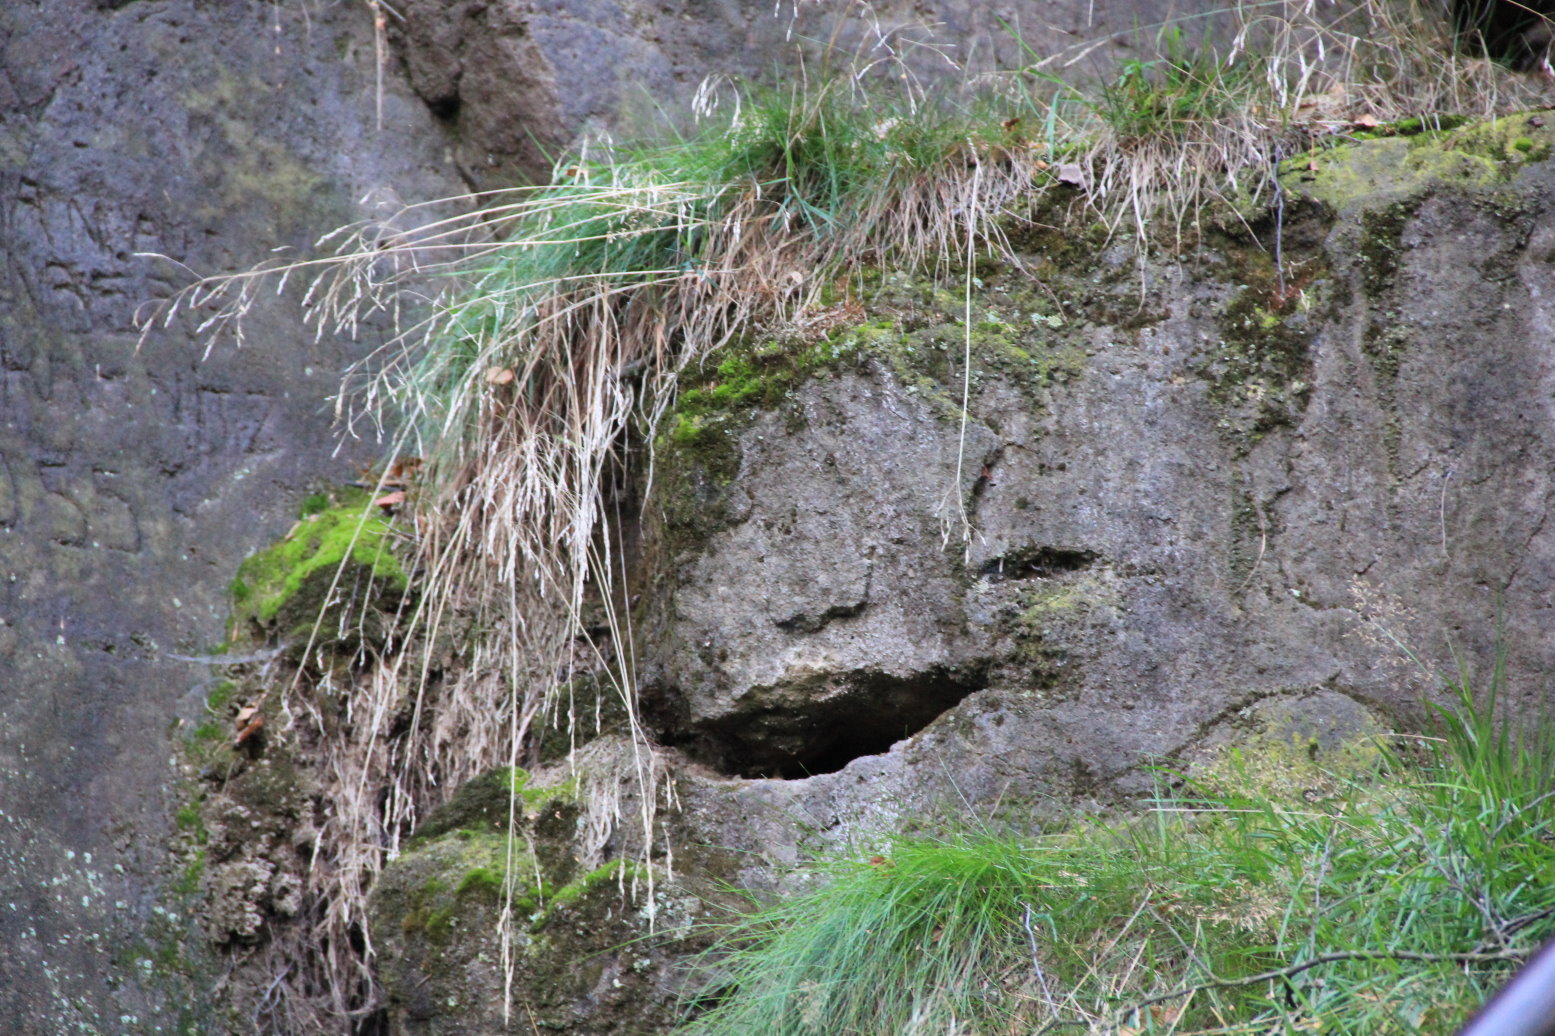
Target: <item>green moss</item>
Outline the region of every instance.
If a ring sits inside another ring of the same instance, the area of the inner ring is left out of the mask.
[[[206,852],[205,848],[198,848],[191,856],[189,860],[181,870],[178,877],[171,887],[174,893],[180,895],[193,895],[199,891],[200,885],[204,872],[206,861]]]
[[[716,366],[689,373],[674,409],[666,415],[655,440],[659,507],[672,536],[671,553],[685,543],[702,542],[727,523],[725,491],[739,470],[739,436],[759,412],[783,409],[793,401],[795,390],[807,380],[855,363],[869,330],[859,333],[836,332],[819,338],[783,338],[731,345]],[[790,408],[789,416],[798,421],[798,408]]]
[[[209,711],[218,714],[230,704],[238,689],[238,685],[235,681],[223,679],[217,682],[207,696],[206,706]]]
[[[1455,128],[1346,143],[1290,159],[1281,166],[1281,181],[1288,190],[1320,202],[1339,212],[1384,207],[1405,199],[1422,197],[1438,186],[1487,187],[1514,175],[1520,165],[1547,157],[1555,140],[1555,127],[1541,125],[1528,115],[1515,115],[1493,120],[1460,125]]]
[[[203,825],[201,811],[201,804],[197,801],[186,803],[179,808],[175,815],[175,821],[179,829],[187,833],[198,833],[200,841],[203,841]]]
[[[580,798],[579,781],[575,778],[553,784],[537,784],[526,770],[517,767],[492,770],[463,784],[449,802],[438,808],[419,826],[414,837],[417,843],[437,839],[452,831],[461,830],[507,831],[511,812],[520,820],[533,819],[543,813],[575,812]]]
[[[927,401],[946,419],[960,421],[963,367],[970,353],[969,383],[974,396],[990,381],[1015,386],[1039,408],[1052,388],[1083,376],[1089,361],[1089,348],[1036,279],[986,261],[972,282],[969,301],[964,283],[952,291],[939,281],[900,273],[887,275],[869,306],[895,312],[904,332],[872,343],[872,351],[912,393]]]
[[[334,589],[346,594],[378,598],[405,593],[410,580],[393,550],[394,541],[390,522],[370,501],[368,493],[355,491],[343,495],[345,502],[302,519],[279,543],[248,558],[240,567],[231,587],[234,631],[240,632],[252,625],[264,629],[279,627],[283,636],[314,625]]]
[[[311,494],[299,505],[298,518],[305,518],[322,513],[332,505],[332,498],[328,492],[321,491]]]
[[[505,880],[505,867],[487,865],[473,868],[460,879],[456,892],[457,896],[478,895],[494,900],[500,898]]]
[[[873,317],[834,327],[822,336],[742,345],[684,388],[675,409],[666,416],[655,443],[655,513],[663,518],[664,540],[656,545],[669,563],[699,548],[729,523],[728,488],[738,475],[742,459],[740,438],[759,412],[778,413],[793,431],[806,420],[797,390],[810,379],[851,371],[885,370],[912,396],[945,421],[960,422],[964,375],[975,400],[990,385],[1013,386],[1041,408],[1050,390],[1084,375],[1092,352],[1082,332],[1073,326],[1044,288],[1025,272],[983,260],[976,269],[970,311],[958,276],[942,280],[901,271],[863,274],[855,280],[852,307]],[[971,371],[964,370],[970,352]]]
[[[206,745],[224,742],[227,738],[227,728],[222,724],[213,720],[208,720],[196,726],[190,736],[197,745]]]
[[[392,865],[394,873],[385,889],[401,884],[408,886],[390,893],[401,929],[408,932],[421,931],[440,941],[488,914],[502,899],[510,860],[516,867],[514,911],[519,917],[534,913],[542,890],[533,883],[537,867],[534,856],[521,841],[484,828],[452,831],[429,843],[414,846]]]
[[[532,918],[531,927],[533,931],[540,931],[553,921],[562,911],[576,911],[594,892],[608,890],[613,902],[618,888],[644,874],[644,867],[637,862],[617,858],[554,890],[545,898],[542,910]]]
[[[508,893],[509,863],[513,865],[511,889],[513,916],[526,920],[532,933],[541,931],[563,911],[576,911],[594,892],[610,888],[613,897],[615,885],[639,875],[641,864],[617,859],[564,883],[556,883],[553,870],[545,866],[524,841],[483,827],[450,831],[433,840],[416,842],[392,865],[382,886],[378,910],[397,916],[399,927],[406,932],[423,932],[440,942],[485,920]]]
[[[1305,803],[1340,793],[1346,783],[1367,774],[1375,774],[1384,762],[1383,738],[1386,732],[1378,726],[1325,747],[1316,736],[1278,724],[1242,737],[1224,747],[1193,771],[1198,784],[1214,792],[1258,795],[1276,802]]]

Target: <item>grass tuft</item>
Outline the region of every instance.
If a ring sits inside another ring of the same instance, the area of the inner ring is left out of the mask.
[[[1466,682],[1458,682],[1459,707],[1443,712],[1440,737],[1423,741],[1412,763],[1390,750],[1379,773],[1316,782],[1333,792],[1314,801],[1271,797],[1233,767],[1126,824],[1085,825],[1042,839],[992,833],[889,840],[872,858],[823,860],[793,879],[799,890],[733,924],[704,964],[702,992],[683,1031],[694,1036],[1034,1032],[1057,1026],[1121,1033],[1317,1031],[1450,1033],[1555,927],[1555,798],[1548,783],[1555,757],[1547,725],[1525,740],[1493,719],[1493,701],[1475,701]]]

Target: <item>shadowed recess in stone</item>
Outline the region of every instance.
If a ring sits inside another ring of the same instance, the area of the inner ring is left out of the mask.
[[[996,581],[1011,579],[1046,578],[1063,573],[1081,571],[1092,565],[1100,556],[1094,551],[1047,546],[1015,549],[990,560],[981,566],[979,573],[981,577]]]
[[[824,674],[795,683],[779,698],[786,704],[734,717],[665,738],[695,758],[733,777],[795,779],[835,772],[859,757],[881,754],[920,731],[986,683],[986,665],[971,667],[941,667],[901,677],[876,671]]]

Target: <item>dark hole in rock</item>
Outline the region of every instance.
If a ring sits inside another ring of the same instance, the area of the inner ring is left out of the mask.
[[[390,1030],[387,1009],[379,1008],[358,1020],[353,1027],[353,1036],[389,1036]]]
[[[1093,564],[1100,557],[1095,551],[1047,546],[1019,548],[984,563],[978,572],[981,577],[996,581],[1011,579],[1043,578],[1083,570]]]
[[[939,667],[903,678],[874,671],[830,675],[767,693],[765,707],[665,735],[665,740],[725,774],[739,777],[794,779],[835,772],[859,757],[879,754],[928,726],[935,719],[986,684],[987,666]]]
[[[1548,58],[1554,33],[1555,0],[1452,0],[1451,8],[1454,27],[1460,47],[1476,56],[1484,56],[1522,70],[1536,69]]]
[[[427,107],[436,118],[446,122],[450,122],[457,118],[462,106],[462,99],[456,92],[443,96],[426,99]]]

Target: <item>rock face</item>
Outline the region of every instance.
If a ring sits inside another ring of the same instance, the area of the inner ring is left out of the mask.
[[[866,846],[877,831],[995,821],[1032,827],[1079,805],[1115,803],[1153,787],[1149,765],[1209,766],[1230,743],[1266,762],[1261,780],[1295,781],[1290,752],[1339,765],[1381,728],[1416,723],[1437,685],[1386,637],[1414,646],[1427,667],[1450,665],[1449,637],[1482,674],[1492,654],[1499,605],[1509,657],[1509,715],[1547,709],[1552,645],[1544,621],[1555,562],[1547,529],[1555,388],[1548,345],[1555,280],[1543,230],[1555,205],[1554,135],[1538,117],[1519,117],[1437,138],[1388,138],[1337,149],[1285,175],[1280,270],[1265,247],[1276,231],[1272,216],[1210,230],[1188,255],[1142,265],[1101,241],[1033,230],[1021,242],[1023,265],[980,264],[969,326],[963,297],[929,281],[886,273],[858,292],[868,320],[833,328],[823,342],[748,343],[745,361],[707,369],[699,386],[758,403],[710,407],[714,392],[687,392],[657,441],[656,493],[648,498],[638,647],[645,704],[678,805],[661,814],[680,889],[722,881],[759,889],[782,885],[784,867],[818,846]],[[462,928],[425,934],[408,890],[455,888],[477,834],[435,834],[390,867],[375,901],[374,928],[392,949],[386,978],[397,1032],[465,1032],[469,1014],[426,1009],[446,995],[490,1006],[503,995],[494,976],[472,979],[499,948],[493,920],[439,891]],[[624,1009],[535,969],[520,936],[514,1004],[552,997],[544,1023],[566,1032],[617,1031]],[[643,943],[639,1030],[667,1031],[666,993],[685,988],[680,945]],[[586,822],[526,840],[562,860],[581,859]],[[626,745],[610,733],[579,751],[578,774]],[[595,846],[628,859],[641,842],[628,823]],[[598,947],[577,936],[545,947],[591,960]],[[620,946],[632,926],[624,913],[601,922]],[[969,420],[960,421],[963,360],[970,352]]]
[[[503,769],[470,782],[423,826],[424,833],[383,874],[373,894],[372,930],[380,941],[379,971],[390,992],[386,1013],[390,1030],[408,1036],[460,1036],[509,1031],[585,1032],[607,1036],[670,1030],[678,1017],[684,958],[706,947],[709,886],[679,881],[618,856],[603,862],[599,853],[579,852],[578,830],[588,823],[587,781],[564,765],[548,775]],[[503,939],[507,939],[516,996],[505,998]],[[517,798],[513,827],[509,825],[509,786]],[[514,875],[513,889],[504,889],[504,874]]]
[[[1281,270],[1270,265],[1273,224],[1213,236],[1185,265],[1135,265],[1101,243],[1028,233],[1027,267],[982,270],[970,339],[943,289],[889,276],[868,293],[874,323],[837,331],[848,358],[756,411],[698,415],[704,429],[662,452],[664,492],[646,510],[654,591],[642,613],[647,702],[681,808],[664,814],[681,878],[657,885],[663,917],[691,919],[708,877],[761,886],[802,847],[929,815],[995,809],[1022,816],[1137,791],[1145,759],[1181,760],[1268,717],[1320,733],[1411,712],[1430,684],[1354,633],[1369,615],[1439,659],[1442,634],[1484,659],[1500,603],[1518,705],[1544,704],[1555,549],[1549,532],[1553,171],[1546,129],[1512,122],[1434,146],[1380,139],[1289,179]],[[0,1030],[11,1033],[221,1031],[257,1017],[201,975],[185,906],[200,878],[167,848],[177,835],[225,858],[203,937],[240,942],[296,910],[310,780],[267,761],[241,773],[253,802],[209,821],[186,813],[175,749],[217,685],[204,656],[220,642],[240,559],[290,528],[304,493],[377,458],[370,442],[334,455],[325,402],[360,346],[313,337],[289,304],[260,304],[243,350],[213,353],[183,324],[137,339],[135,308],[183,284],[184,270],[235,270],[379,208],[537,174],[579,129],[685,101],[706,74],[763,66],[791,35],[825,41],[837,5],[802,4],[772,20],[733,5],[404,1],[380,42],[368,6],[174,0],[13,0],[0,9],[0,248]],[[642,900],[609,895],[640,838],[553,797],[534,803],[532,861],[551,885],[515,932],[528,941],[520,987],[557,1032],[667,1027],[679,982],[670,950],[599,957],[643,929]],[[499,1026],[502,980],[489,965],[493,827],[473,814],[417,845],[388,871],[373,914],[394,1027],[451,1033]],[[968,67],[1023,60],[1006,22],[1042,52],[1157,19],[1166,4],[986,3],[878,4],[879,24],[845,21],[834,47],[850,54],[900,23],[934,22]],[[969,421],[959,422],[963,348],[973,356]],[[940,59],[906,48],[924,74]],[[557,975],[579,953],[596,963]]]
[[[1555,291],[1542,227],[1555,199],[1555,176],[1541,119],[1519,117],[1434,140],[1393,138],[1333,152],[1304,175],[1288,174],[1282,275],[1262,249],[1276,229],[1267,218],[1247,233],[1213,233],[1183,262],[1136,267],[1117,249],[1087,263],[1055,235],[1027,241],[1024,268],[980,268],[970,333],[943,288],[887,278],[866,303],[877,323],[841,334],[844,359],[771,410],[696,416],[701,437],[660,452],[662,494],[645,519],[665,561],[649,607],[648,700],[662,739],[731,777],[805,778],[737,784],[745,816],[757,800],[843,833],[943,809],[1019,808],[1124,794],[1149,786],[1140,763],[1185,759],[1268,700],[1309,701],[1329,715],[1336,695],[1406,724],[1417,720],[1434,682],[1380,642],[1385,628],[1440,671],[1451,671],[1449,640],[1487,672],[1500,611],[1517,710],[1545,709],[1552,645],[1542,632],[1551,576],[1549,302]],[[964,350],[972,356],[969,420],[961,426],[956,400]],[[708,841],[771,848],[773,830],[742,840],[738,819]]]
[[[171,763],[180,723],[197,721],[213,672],[195,661],[222,641],[227,586],[243,556],[286,530],[313,479],[348,480],[354,465],[375,459],[370,443],[333,458],[326,400],[358,346],[312,337],[289,302],[260,305],[243,350],[221,349],[202,362],[203,345],[184,323],[154,334],[137,350],[136,308],[187,282],[179,262],[203,273],[244,268],[279,246],[305,246],[326,229],[371,213],[357,204],[373,187],[419,200],[454,190],[424,106],[390,74],[382,95],[386,134],[376,131],[373,40],[367,12],[348,6],[18,0],[0,9],[0,225],[4,225],[0,313],[0,899],[0,1030],[21,1034],[154,1032],[201,1024],[206,987],[186,988],[188,917],[166,887],[179,775]]]
[[[187,1011],[186,960],[162,967],[187,935],[187,919],[167,895],[171,817],[180,798],[171,761],[181,726],[197,725],[214,674],[198,661],[222,640],[227,588],[239,560],[286,529],[314,479],[343,480],[377,453],[364,442],[334,457],[326,410],[341,368],[361,350],[300,327],[293,302],[261,302],[250,316],[246,348],[202,357],[204,346],[184,323],[153,334],[138,348],[134,312],[201,273],[243,269],[280,247],[302,248],[331,228],[390,207],[537,173],[584,123],[620,123],[620,111],[680,106],[709,71],[738,71],[753,53],[765,68],[790,25],[820,32],[835,8],[806,4],[786,21],[727,5],[407,3],[376,38],[371,5],[170,0],[17,0],[0,10],[0,204],[5,262],[0,287],[0,890],[0,937],[0,1029],[21,1033],[166,1031]],[[1033,22],[1037,4],[947,6],[945,19],[961,39],[1011,48],[995,17]],[[1068,29],[1086,28],[1085,4],[1042,15]],[[1153,21],[1148,4],[1115,8],[1116,24]]]

